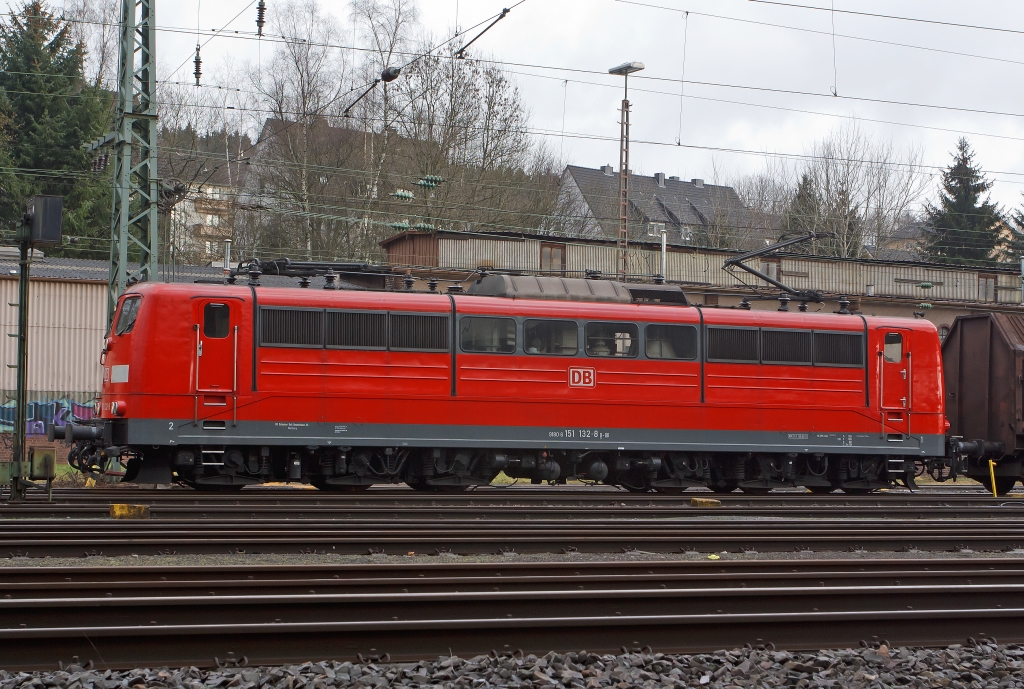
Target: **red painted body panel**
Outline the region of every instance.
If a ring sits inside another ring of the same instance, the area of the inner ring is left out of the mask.
[[[860,332],[868,331],[867,369],[706,362],[703,404],[701,400],[701,363],[690,361],[456,353],[456,396],[451,396],[451,353],[257,347],[253,366],[253,291],[248,287],[154,283],[135,286],[126,296],[141,295],[143,301],[133,331],[121,336],[111,334],[105,358],[102,416],[111,418],[111,401],[126,402],[129,418],[178,419],[242,419],[271,421],[540,426],[848,432],[880,432],[883,421],[879,404],[879,370],[885,331],[904,332],[912,358],[907,380],[908,407],[889,422],[888,433],[944,434],[943,397],[939,341],[934,325],[924,320],[869,318],[830,314],[765,312],[643,304],[613,304],[525,300],[455,295],[458,314],[560,318],[694,325],[704,324]],[[452,302],[447,295],[260,288],[254,290],[260,306],[295,306],[451,314]],[[231,341],[237,325],[238,350],[216,349],[216,370],[203,378],[213,346],[205,343],[203,357],[197,356],[204,303],[231,304]],[[570,367],[594,369],[594,387],[569,387]],[[109,383],[109,368],[128,364],[128,383]]]

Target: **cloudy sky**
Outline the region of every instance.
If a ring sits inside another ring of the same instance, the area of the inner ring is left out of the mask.
[[[592,167],[617,162],[618,111],[623,79],[607,75],[608,68],[626,61],[642,61],[647,69],[630,79],[634,171],[682,176],[726,179],[763,168],[766,154],[805,154],[816,140],[851,117],[873,138],[891,140],[898,148],[920,147],[927,165],[944,167],[959,135],[967,135],[994,184],[993,198],[1007,206],[1019,206],[1024,185],[1024,91],[1024,3],[994,0],[955,2],[947,0],[653,0],[525,0],[473,47],[472,55],[502,61],[519,85],[539,137],[571,163]],[[189,28],[200,27],[253,31],[256,9],[248,0],[157,1],[159,25]],[[421,30],[440,38],[457,25],[466,30],[517,0],[419,0]],[[194,36],[162,31],[158,48],[163,72],[184,62],[178,78],[189,79]],[[205,72],[216,75],[219,60],[257,60],[255,41],[217,38],[204,47]],[[322,7],[348,26],[348,0],[321,0]],[[279,0],[266,0],[271,14]]]

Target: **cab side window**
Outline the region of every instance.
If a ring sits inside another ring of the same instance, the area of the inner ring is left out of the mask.
[[[883,354],[886,361],[892,363],[898,363],[902,361],[903,355],[903,336],[899,333],[891,333],[885,333],[884,340]]]
[[[209,303],[204,306],[203,329],[203,333],[206,338],[217,339],[228,337],[230,326],[230,309],[228,305],[217,303]]]
[[[129,297],[124,299],[117,320],[115,327],[115,334],[120,336],[131,332],[137,319],[138,312],[141,302],[141,297]]]

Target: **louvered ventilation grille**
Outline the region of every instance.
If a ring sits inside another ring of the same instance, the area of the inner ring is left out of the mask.
[[[261,331],[261,346],[289,346],[322,347],[324,335],[323,328],[323,311],[317,310],[283,309],[263,307],[260,311]]]
[[[347,348],[369,348],[383,349],[387,347],[387,314],[383,313],[351,312],[327,312],[326,329],[326,347]]]
[[[763,363],[777,363],[810,364],[812,360],[812,339],[810,331],[785,331],[763,330],[761,334],[761,354]]]
[[[863,366],[863,338],[862,334],[830,333],[814,332],[814,362],[818,365],[849,366]]]
[[[758,343],[759,331],[730,328],[724,328],[708,327],[708,360],[750,362],[755,363],[759,362]]]
[[[392,314],[390,318],[390,345],[391,349],[408,350],[447,351],[448,347],[449,316]]]

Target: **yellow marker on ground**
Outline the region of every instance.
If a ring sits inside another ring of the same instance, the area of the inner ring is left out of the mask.
[[[691,506],[698,507],[718,507],[722,506],[722,501],[712,498],[692,497],[690,502]]]
[[[150,519],[150,509],[148,505],[114,504],[110,504],[110,517],[113,519]]]

